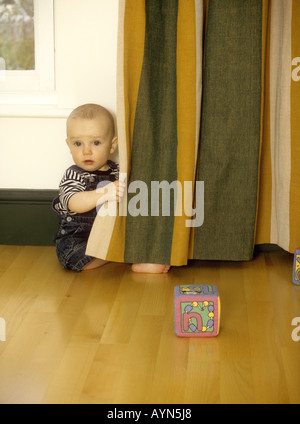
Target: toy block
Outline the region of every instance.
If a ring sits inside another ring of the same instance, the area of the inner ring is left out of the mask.
[[[174,290],[174,312],[175,332],[178,337],[213,337],[219,335],[220,319],[220,298],[217,290],[214,285],[202,285],[189,284],[185,285],[176,286]]]
[[[296,249],[294,254],[293,271],[293,282],[298,285],[300,285],[300,248],[299,248],[297,249]]]

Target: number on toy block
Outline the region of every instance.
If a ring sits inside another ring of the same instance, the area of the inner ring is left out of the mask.
[[[220,300],[218,292],[214,285],[202,285],[189,284],[185,285],[176,286],[174,290],[174,311],[175,331],[178,336],[183,337],[213,337],[219,335],[220,319]]]

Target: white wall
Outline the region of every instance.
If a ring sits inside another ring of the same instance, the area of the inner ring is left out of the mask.
[[[117,46],[118,0],[55,0],[55,49],[56,71],[56,87],[58,98],[58,107],[67,111],[83,103],[92,102],[101,104],[116,114],[116,68]],[[57,189],[61,177],[65,169],[72,164],[71,157],[65,143],[65,117],[44,118],[32,117],[21,118],[13,117],[0,117],[0,188],[51,189]]]

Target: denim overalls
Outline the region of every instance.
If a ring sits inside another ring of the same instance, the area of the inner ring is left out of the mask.
[[[56,251],[58,259],[62,266],[67,269],[79,272],[89,263],[95,258],[93,257],[85,255],[88,239],[97,213],[96,208],[91,211],[81,214],[77,214],[59,213],[60,224],[59,229],[54,238],[56,246]],[[86,191],[94,190],[98,187],[103,186],[117,179],[115,173],[111,175],[108,173],[97,173],[97,171],[90,173],[83,171],[83,174],[86,181]],[[59,202],[59,197],[54,199],[52,206],[53,210],[57,211],[54,206]]]

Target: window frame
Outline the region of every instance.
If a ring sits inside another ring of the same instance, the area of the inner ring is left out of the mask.
[[[15,114],[20,115],[25,105],[57,105],[57,98],[55,88],[55,49],[54,26],[54,0],[34,0],[34,26],[35,48],[35,70],[17,70],[1,71],[2,75],[0,79],[0,116],[11,116],[15,110]],[[29,109],[24,113],[30,115]],[[17,106],[15,109],[12,105]]]

